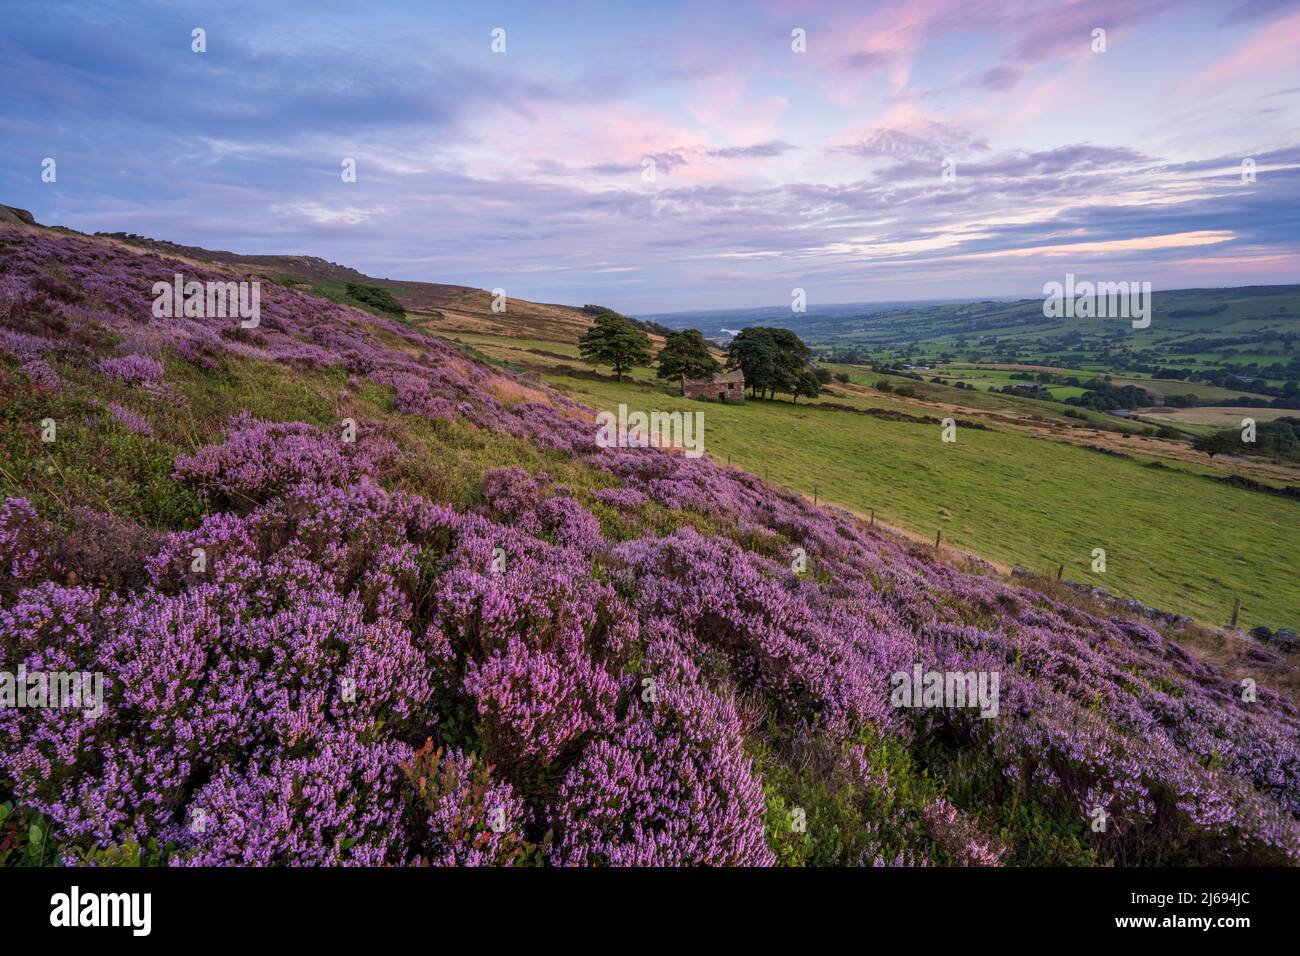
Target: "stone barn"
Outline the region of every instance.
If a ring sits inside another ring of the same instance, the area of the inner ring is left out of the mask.
[[[682,378],[682,393],[685,397],[702,400],[715,400],[726,402],[742,403],[744,399],[744,390],[745,384],[743,371],[737,369],[718,373],[707,378],[695,379]]]

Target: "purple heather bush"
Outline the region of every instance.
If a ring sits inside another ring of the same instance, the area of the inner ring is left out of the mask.
[[[48,339],[10,328],[0,327],[0,352],[4,352],[23,359],[33,359],[56,349],[57,343]]]
[[[33,384],[40,389],[57,394],[62,391],[62,381],[56,370],[45,361],[38,359],[33,359],[22,365],[19,370]]]
[[[544,533],[560,546],[576,549],[591,556],[604,549],[606,544],[601,534],[599,521],[574,498],[558,494],[543,501],[536,507],[536,515]]]
[[[397,454],[396,446],[381,434],[366,434],[365,423],[357,423],[357,435],[351,442],[344,439],[342,426],[332,435],[303,422],[269,423],[241,413],[229,425],[224,443],[200,448],[194,455],[177,458],[175,476],[178,480],[199,487],[217,498],[237,505],[261,502],[301,481],[340,485],[365,477],[372,477]]]
[[[761,865],[790,858],[856,864],[999,864],[1032,859],[1039,846],[1081,848],[1066,862],[1300,863],[1300,715],[1291,701],[1265,688],[1249,703],[1231,678],[1148,625],[1088,613],[1022,587],[960,572],[744,473],[657,449],[598,449],[590,410],[509,372],[484,366],[404,324],[266,284],[258,330],[225,319],[153,318],[150,288],[179,270],[198,282],[221,277],[206,269],[67,235],[0,232],[0,358],[7,372],[55,351],[61,365],[145,385],[161,383],[165,353],[212,382],[226,363],[261,362],[391,390],[395,425],[358,421],[355,443],[337,427],[240,415],[172,461],[174,480],[202,493],[203,514],[159,528],[87,510],[56,516],[17,496],[0,504],[0,667],[102,672],[107,692],[102,712],[0,707],[0,798],[44,814],[68,859],[155,840],[174,864]],[[532,445],[532,466],[488,469],[479,506],[466,512],[429,500],[401,478],[416,449],[403,440],[404,416],[455,420],[477,441]],[[891,674],[922,668],[1000,673],[1000,713],[891,707]],[[555,484],[535,463],[594,477],[596,502],[622,510],[623,540],[609,541],[577,492]],[[794,845],[774,822],[793,805],[809,807],[809,845]],[[648,500],[681,518],[676,531],[647,528],[640,513]],[[1031,807],[1053,830],[1022,832],[1013,808]],[[1111,814],[1105,835],[1088,827],[1097,806]],[[62,401],[90,400],[67,375]],[[808,573],[791,570],[793,548],[806,552]]]
[[[677,646],[655,644],[648,655],[647,670],[657,676],[649,703],[638,697],[612,732],[592,741],[565,778],[552,813],[560,832],[551,857],[559,865],[768,865],[774,860],[764,837],[762,789],[743,746],[742,728],[733,704],[699,683],[694,667]]]
[[[153,426],[147,418],[118,403],[108,402],[102,406],[109,411],[113,419],[132,433],[148,437],[154,434]]]
[[[620,689],[612,668],[627,655],[636,637],[636,621],[610,587],[593,579],[587,562],[580,554],[521,536],[505,527],[478,520],[459,528],[456,553],[446,567],[435,598],[435,611],[429,629],[448,656],[444,668],[450,689],[467,694],[480,720],[480,730],[488,758],[500,767],[550,762],[587,737],[612,725]],[[494,570],[494,553],[499,547],[505,556],[505,570]]]
[[[214,342],[206,341],[199,337],[179,339],[173,347],[175,355],[184,362],[204,368],[213,369],[220,367],[220,363],[217,357],[221,350]]]
[[[51,533],[45,522],[41,520],[27,499],[11,498],[0,504],[0,592],[13,591],[27,584],[36,583],[40,576],[50,571],[52,563],[49,552]]]
[[[644,505],[646,499],[643,493],[632,488],[617,488],[615,489],[602,489],[595,492],[593,496],[596,501],[626,511],[635,511]]]
[[[313,756],[295,757],[284,751],[271,756],[263,768],[256,759],[243,773],[224,766],[216,777],[197,791],[166,838],[179,847],[176,863],[191,866],[346,865],[380,865],[409,862],[409,847],[405,832],[401,767],[411,749],[399,744],[367,744],[350,734],[325,739]]]
[[[110,357],[102,359],[96,364],[96,369],[104,374],[127,384],[155,384],[162,380],[164,369],[159,361],[149,356],[135,353],[120,357]]]
[[[540,525],[534,512],[540,502],[541,491],[550,480],[546,474],[532,474],[522,468],[513,466],[487,470],[484,480],[484,496],[492,510],[502,518],[512,523],[520,523],[524,530],[536,532]]]
[[[528,846],[521,830],[530,817],[527,806],[509,784],[494,780],[491,768],[458,751],[433,750],[430,741],[406,763],[405,770],[414,791],[415,812],[411,826],[416,853],[412,862],[418,865],[443,866],[503,866],[516,864]]]
[[[423,376],[403,371],[385,371],[371,376],[378,383],[391,386],[395,393],[395,408],[401,412],[434,420],[449,420],[454,417],[455,411],[451,402],[434,394],[428,381]]]

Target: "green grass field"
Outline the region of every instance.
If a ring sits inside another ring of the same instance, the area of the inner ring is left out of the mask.
[[[1253,398],[1265,405],[1269,401],[1268,397],[1249,392],[1218,387],[1203,383],[1189,383],[1135,375],[1114,375],[1111,382],[1117,386],[1132,385],[1142,388],[1158,398],[1162,398],[1169,395],[1179,395],[1194,394],[1203,402],[1231,400],[1243,397]]]
[[[821,363],[833,372],[848,373],[851,383],[872,388],[879,381],[885,378],[893,387],[906,386],[919,400],[953,404],[968,408],[1000,413],[1023,419],[1032,419],[1064,425],[1082,425],[1123,433],[1141,432],[1144,426],[1100,412],[1068,406],[1060,402],[1052,402],[1004,394],[995,390],[1014,381],[1009,378],[963,378],[974,387],[960,390],[951,385],[932,383],[930,377],[947,377],[947,372],[919,373],[923,381],[882,373],[871,372],[861,367]],[[997,375],[1009,376],[1011,372],[995,370],[982,370]]]
[[[874,509],[880,519],[928,536],[942,528],[945,543],[1006,563],[1046,571],[1064,563],[1067,577],[1213,623],[1226,623],[1236,596],[1243,599],[1245,624],[1293,625],[1300,617],[1300,582],[1293,571],[1300,560],[1300,537],[1290,533],[1298,516],[1295,502],[1220,484],[1199,476],[1026,435],[1018,431],[960,429],[956,443],[942,443],[939,426],[893,421],[800,403],[752,401],[738,407],[690,401],[644,380],[620,383],[557,373],[544,376],[551,384],[598,409],[614,409],[623,401],[632,409],[704,411],[706,453],[788,487],[859,512]],[[1090,572],[1092,549],[1106,549],[1107,573]]]

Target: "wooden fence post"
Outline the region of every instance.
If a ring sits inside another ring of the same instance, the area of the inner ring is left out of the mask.
[[[1060,582],[1062,579],[1064,568],[1064,564],[1058,566],[1058,570],[1056,576],[1056,581]]]
[[[870,510],[870,527],[874,529],[875,517],[874,512],[874,508]]]
[[[1231,625],[1232,628],[1236,628],[1238,623],[1239,615],[1242,606],[1240,597],[1235,599],[1234,607],[1232,612]]]
[[[941,529],[936,531],[936,535],[934,547],[935,553],[938,554],[940,550],[941,542]]]

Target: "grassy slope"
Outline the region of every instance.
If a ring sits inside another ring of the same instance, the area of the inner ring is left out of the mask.
[[[302,421],[328,429],[346,417],[388,425],[409,456],[399,473],[385,476],[385,484],[461,509],[482,503],[483,474],[489,469],[515,464],[533,472],[545,472],[568,487],[602,521],[602,530],[615,541],[630,533],[620,512],[591,498],[591,492],[618,484],[610,475],[508,435],[480,429],[462,419],[433,422],[395,411],[392,390],[368,382],[353,388],[342,365],[321,371],[287,367],[279,363],[226,357],[220,369],[206,369],[168,356],[166,378],[177,398],[149,394],[62,361],[50,360],[65,382],[65,394],[55,395],[28,387],[14,359],[0,356],[0,498],[28,497],[43,516],[64,527],[76,506],[86,505],[160,531],[194,528],[205,511],[198,495],[171,479],[174,458],[221,440],[229,417],[242,410],[272,421]],[[711,534],[719,529],[711,518],[648,504],[645,517],[662,533],[685,524]],[[104,402],[117,402],[151,422],[151,437],[133,433],[87,395]],[[58,422],[58,439],[50,444],[40,441],[40,422],[48,417]]]
[[[597,408],[614,408],[621,400],[635,407],[706,411],[706,445],[711,456],[772,477],[773,481],[855,510],[875,509],[881,520],[927,534],[942,527],[946,543],[1007,563],[1047,570],[1063,562],[1070,577],[1216,622],[1224,619],[1235,595],[1243,596],[1245,622],[1289,623],[1300,617],[1300,588],[1291,575],[1300,547],[1284,536],[1260,548],[1257,528],[1285,528],[1294,520],[1292,503],[1072,446],[1031,438],[1011,430],[962,430],[957,444],[943,444],[936,427],[782,402],[750,402],[741,408],[686,401],[655,382],[651,369],[635,369],[632,383],[621,384],[555,368],[546,379]],[[97,505],[155,526],[182,526],[192,521],[194,503],[120,495],[144,475],[168,492],[171,456],[216,439],[227,416],[239,406],[273,418],[294,417],[325,426],[350,413],[385,420],[390,404],[387,394],[347,394],[341,369],[329,375],[303,376],[260,363],[234,363],[218,374],[169,361],[168,376],[189,399],[176,407],[123,387],[116,398],[146,414],[160,431],[156,440],[131,435],[97,408],[91,413],[104,424],[98,441],[117,448],[80,444],[89,457],[82,463],[39,453],[4,456],[56,468],[48,488],[80,470],[82,486]],[[565,472],[551,456],[469,427],[427,426],[431,473],[411,477],[431,497],[464,505],[477,498],[477,478],[485,467],[510,462]],[[540,340],[509,340],[463,332],[453,337],[500,360],[524,349],[542,365],[560,355],[576,357],[576,346]],[[880,395],[838,394],[828,400],[852,407],[923,411]],[[1048,404],[1007,397],[962,394],[959,399],[1000,411]],[[952,398],[950,389],[898,379],[934,401]],[[1108,573],[1094,576],[1088,568],[1092,547],[1107,548]],[[21,492],[40,498],[41,475],[26,474]],[[130,471],[132,480],[102,469],[106,456]],[[564,477],[579,488],[605,484],[571,472]],[[853,374],[865,384],[880,376]],[[60,442],[60,453],[79,446]]]
[[[1009,378],[1010,372],[1000,373],[1009,377],[1002,379],[962,379],[970,382],[974,388],[962,390],[929,381],[934,377],[944,377],[943,373],[921,372],[923,381],[868,371],[858,366],[846,366],[824,363],[833,372],[847,372],[852,383],[871,388],[882,379],[888,380],[894,387],[903,386],[909,388],[917,398],[926,401],[954,404],[969,408],[1001,413],[1023,419],[1037,419],[1069,426],[1079,422],[1117,432],[1140,432],[1143,426],[1100,412],[1068,406],[1062,403],[1045,401],[1000,393],[992,389],[1014,382]]]
[[[481,430],[462,422],[424,422],[394,413],[390,391],[368,383],[350,390],[346,371],[338,366],[326,372],[310,372],[254,360],[228,360],[221,370],[205,370],[178,360],[167,360],[167,381],[182,399],[178,401],[107,383],[103,378],[59,362],[53,363],[70,388],[122,404],[151,421],[154,436],[135,435],[103,409],[80,397],[54,396],[22,387],[11,360],[0,361],[0,497],[28,496],[42,513],[57,520],[80,503],[160,529],[191,528],[202,511],[198,497],[170,479],[174,456],[220,440],[227,420],[240,409],[271,420],[299,420],[329,428],[345,417],[401,423],[403,440],[420,451],[396,484],[418,490],[432,500],[465,506],[478,500],[483,470],[502,464],[521,464],[534,469],[564,467],[528,443]],[[37,423],[48,416],[60,423],[57,442],[41,443]],[[575,472],[565,476],[580,486],[586,484]]]
[[[787,486],[861,512],[874,508],[882,520],[928,534],[941,527],[946,542],[1002,562],[1044,569],[1065,563],[1067,576],[1212,622],[1226,622],[1235,596],[1243,597],[1245,623],[1293,624],[1300,616],[1300,583],[1292,572],[1300,558],[1300,540],[1284,531],[1295,524],[1295,503],[1060,443],[1027,438],[1010,430],[961,430],[955,444],[944,444],[937,426],[890,421],[807,405],[751,401],[739,407],[689,401],[645,382],[620,383],[552,373],[547,380],[593,407],[613,409],[622,401],[632,408],[704,411],[707,453]],[[1091,551],[1106,548],[1107,573],[1091,574]]]
[[[521,342],[485,335],[457,335],[500,362],[532,361],[548,382],[596,408],[614,409],[622,401],[632,408],[705,411],[707,453],[790,487],[862,513],[874,508],[881,520],[928,537],[941,528],[945,542],[1003,563],[1047,571],[1065,563],[1067,576],[1213,623],[1226,623],[1236,596],[1243,599],[1242,622],[1288,626],[1300,619],[1300,584],[1291,571],[1300,559],[1300,540],[1279,531],[1295,524],[1297,506],[1294,502],[1209,481],[1198,474],[1224,475],[1218,467],[1176,465],[1174,469],[1152,468],[1136,446],[1133,461],[1005,429],[960,431],[957,444],[942,444],[937,426],[892,421],[799,403],[750,401],[743,408],[687,401],[655,381],[651,369],[638,369],[621,385],[580,363],[527,354],[526,348],[540,346],[553,355],[577,355],[575,345]],[[1066,423],[1053,404],[890,377],[895,385],[909,385],[926,401],[957,401],[988,410]],[[834,404],[943,416],[938,412],[870,393],[827,396]],[[1091,552],[1096,546],[1107,549],[1107,573],[1091,573]],[[883,376],[845,367],[856,384],[870,384]],[[1107,419],[1124,429],[1145,428],[1088,411],[1088,418]]]

